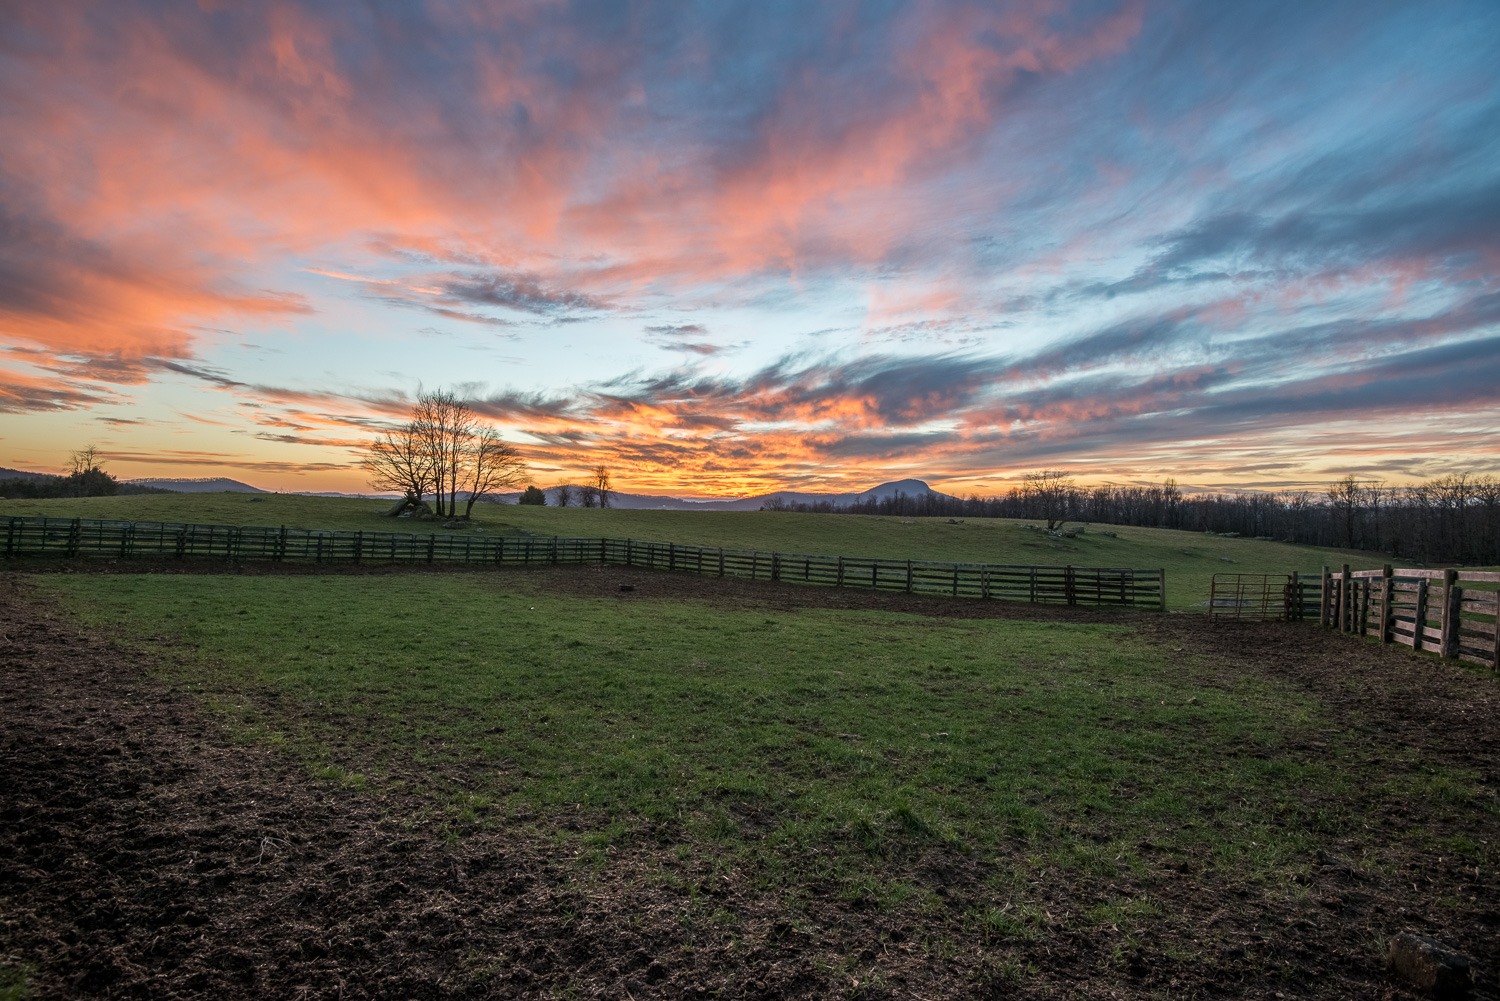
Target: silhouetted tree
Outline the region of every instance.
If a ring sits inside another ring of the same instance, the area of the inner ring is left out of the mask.
[[[1072,475],[1062,470],[1041,470],[1024,475],[1023,494],[1033,506],[1033,512],[1027,516],[1045,519],[1048,530],[1053,530],[1072,517],[1078,504],[1078,490],[1074,485]]]
[[[474,504],[488,494],[517,482],[524,474],[524,464],[515,448],[503,440],[496,429],[480,424],[470,405],[451,391],[439,390],[419,395],[410,420],[399,429],[382,433],[368,449],[363,463],[377,489],[399,489],[415,504],[429,491],[434,494],[436,514],[456,517],[460,491],[468,492],[463,516],[470,516]]]
[[[594,467],[592,486],[597,493],[599,507],[607,509],[610,505],[611,492],[610,487],[610,474],[607,466],[601,464]]]
[[[91,444],[72,453],[70,457],[70,474],[61,479],[61,496],[74,497],[109,496],[118,492],[120,483],[100,466],[100,453],[95,445]]]

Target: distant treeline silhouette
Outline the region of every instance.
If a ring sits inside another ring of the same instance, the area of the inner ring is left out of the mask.
[[[1184,495],[1172,480],[1146,486],[1080,487],[1052,472],[1028,476],[1026,484],[999,496],[959,498],[941,494],[898,494],[836,506],[829,502],[799,503],[776,499],[765,504],[764,510],[885,515],[1031,519],[1051,525],[1065,521],[1165,528],[1251,537],[1318,546],[1369,550],[1421,561],[1479,565],[1500,563],[1500,477],[1453,474],[1410,486],[1392,487],[1347,477],[1320,491],[1221,493]]]
[[[135,484],[123,484],[103,469],[99,462],[100,454],[96,446],[90,445],[72,453],[69,473],[65,475],[44,474],[0,468],[0,498],[36,499],[108,496],[119,494],[164,493],[168,491]]]

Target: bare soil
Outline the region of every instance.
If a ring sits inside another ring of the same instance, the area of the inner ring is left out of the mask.
[[[1307,883],[1293,892],[1211,877],[1207,866],[1142,845],[1153,871],[1133,881],[1041,880],[1030,890],[1051,924],[1034,940],[990,941],[941,916],[881,912],[831,892],[793,915],[745,879],[715,873],[704,859],[679,859],[669,838],[625,848],[604,870],[585,869],[534,828],[482,828],[455,836],[414,794],[351,791],[317,781],[270,749],[234,744],[199,703],[152,677],[152,664],[110,637],[88,632],[38,598],[23,574],[0,575],[0,966],[22,971],[37,998],[463,998],[623,997],[1416,998],[1384,970],[1384,941],[1402,930],[1436,937],[1476,960],[1475,998],[1497,998],[1500,902],[1496,877],[1398,836],[1423,825],[1438,845],[1447,834],[1500,838],[1493,791],[1500,787],[1500,687],[1489,677],[1426,657],[1290,624],[1209,625],[1202,617],[1053,608],[701,578],[618,568],[564,568],[524,571],[536,586],[627,601],[668,597],[774,609],[862,608],[932,615],[1127,622],[1165,649],[1202,655],[1227,677],[1269,675],[1313,693],[1342,725],[1368,737],[1366,767],[1407,755],[1470,771],[1491,797],[1468,812],[1463,830],[1367,794],[1367,829],[1320,852]],[[893,877],[923,880],[963,915],[985,892],[985,865],[969,856],[935,853],[891,861]],[[1148,894],[1163,912],[1132,938],[1073,919],[1098,900]],[[224,572],[223,566],[83,563],[48,569],[81,572]],[[725,925],[701,919],[705,897],[736,918]],[[245,565],[240,572],[307,572]]]

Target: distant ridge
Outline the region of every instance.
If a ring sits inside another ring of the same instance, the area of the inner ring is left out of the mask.
[[[0,467],[0,480],[25,480],[30,481],[54,478],[58,474],[41,473],[4,467]]]
[[[694,500],[670,496],[639,494],[611,491],[610,507],[635,510],[740,511],[753,511],[775,502],[790,504],[829,504],[835,506],[846,506],[857,502],[879,500],[900,494],[910,497],[932,496],[945,498],[949,496],[933,490],[925,481],[918,479],[906,479],[898,481],[887,482],[858,493],[827,493],[780,491],[744,498],[725,500]],[[544,490],[548,506],[555,506],[560,487],[551,487]],[[497,495],[498,503],[516,503],[520,493]],[[576,504],[580,487],[571,485]]]
[[[144,478],[124,481],[131,484],[184,493],[236,492],[239,493],[265,493],[269,492],[237,480],[221,477],[214,478]]]

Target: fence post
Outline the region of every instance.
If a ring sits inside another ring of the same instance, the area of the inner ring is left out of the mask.
[[[435,533],[430,533],[426,554],[426,561],[429,565],[434,562],[435,552]]]
[[[70,526],[67,547],[67,554],[68,558],[77,557],[81,542],[81,518],[74,518]]]
[[[772,552],[771,557],[771,581],[780,581],[780,560],[779,553]]]
[[[1383,591],[1381,606],[1380,639],[1382,643],[1394,643],[1394,599],[1395,595],[1394,574],[1393,567],[1389,564],[1385,564],[1382,569]]]
[[[285,524],[280,526],[276,550],[276,562],[284,561],[286,553],[287,543],[287,532]]]
[[[986,564],[981,567],[981,596],[983,600],[988,600],[990,596],[989,589],[989,566]]]
[[[1158,578],[1159,610],[1163,612],[1167,611],[1166,586],[1166,576],[1164,568],[1158,568],[1157,572]]]
[[[1368,631],[1369,610],[1371,593],[1373,585],[1373,578],[1361,578],[1360,588],[1359,617],[1357,633],[1362,636],[1367,635]]]
[[[1299,573],[1295,571],[1290,574],[1286,597],[1285,621],[1298,621],[1301,617],[1301,589]]]
[[[1349,564],[1345,563],[1338,577],[1338,633],[1356,632],[1351,621],[1355,614],[1355,594],[1350,586],[1353,579],[1349,571]]]
[[[908,559],[906,566],[906,584],[905,589],[908,594],[912,593],[913,587],[913,572],[912,561]]]
[[[1330,570],[1329,565],[1324,565],[1321,572],[1320,581],[1319,621],[1320,627],[1331,627],[1332,623],[1331,608],[1332,592]]]
[[[16,527],[16,518],[10,518],[7,523],[6,556],[9,557],[14,553],[14,539]]]
[[[1494,607],[1495,629],[1492,635],[1491,662],[1490,666],[1495,672],[1500,672],[1500,593],[1496,593],[1491,596],[1494,600]]]
[[[177,559],[183,559],[185,556],[188,526],[180,526],[177,532],[175,543],[175,555]]]
[[[1440,656],[1447,658],[1457,658],[1459,649],[1459,636],[1461,617],[1461,604],[1463,589],[1458,585],[1457,570],[1449,568],[1444,571],[1444,597],[1441,620]]]
[[[1417,650],[1423,649],[1425,637],[1426,619],[1428,607],[1428,596],[1429,584],[1428,579],[1424,577],[1419,581],[1416,596],[1413,648]]]
[[[1071,606],[1076,604],[1076,595],[1075,586],[1074,569],[1072,565],[1065,566],[1065,579],[1064,577],[1066,603]]]
[[[669,558],[668,567],[669,571],[675,570],[675,562],[676,550],[675,543],[669,543]]]
[[[357,531],[356,534],[354,550],[354,562],[357,564],[361,562],[362,554],[362,543],[363,531]]]

